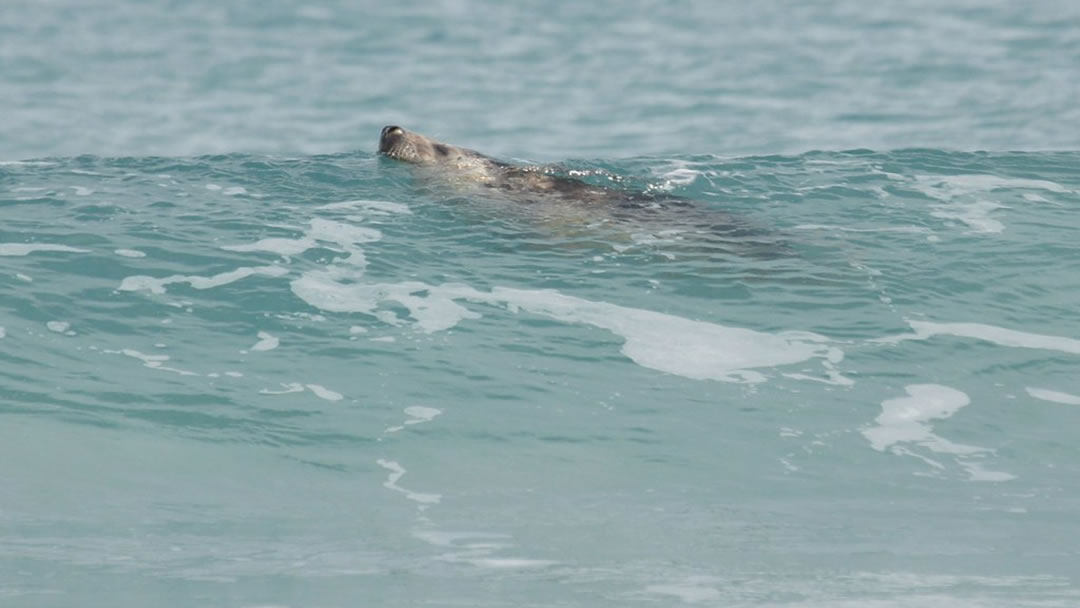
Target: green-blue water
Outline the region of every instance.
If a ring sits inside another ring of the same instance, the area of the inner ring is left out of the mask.
[[[837,0],[812,4],[620,3],[566,4],[463,2],[315,6],[296,3],[8,3],[0,15],[0,606],[860,606],[1080,606],[1080,151],[1080,12],[1073,3],[917,2],[877,6]],[[630,222],[591,209],[476,200],[420,184],[406,166],[374,155],[379,128],[391,122],[499,156],[580,170],[590,182],[663,192],[697,201],[691,216],[658,212]],[[721,231],[732,220],[754,237]]]

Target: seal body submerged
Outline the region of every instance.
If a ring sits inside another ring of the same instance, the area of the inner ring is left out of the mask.
[[[472,202],[489,201],[500,210],[506,210],[508,204],[552,231],[565,236],[573,232],[592,238],[599,236],[597,230],[601,225],[625,234],[616,238],[633,240],[633,234],[661,229],[664,234],[692,233],[704,236],[702,240],[726,251],[763,250],[770,257],[783,251],[773,236],[738,217],[700,205],[696,201],[662,192],[639,191],[594,185],[578,179],[555,174],[543,167],[510,165],[472,150],[436,141],[421,134],[392,125],[382,129],[379,144],[379,154],[410,164],[431,188],[443,195],[465,198]]]

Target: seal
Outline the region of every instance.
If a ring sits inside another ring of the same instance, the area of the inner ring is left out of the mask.
[[[507,209],[507,204],[560,235],[577,234],[583,238],[595,238],[600,225],[617,230],[620,239],[633,239],[633,233],[663,227],[661,234],[696,233],[723,251],[762,249],[767,256],[782,255],[784,250],[768,233],[735,216],[699,205],[696,201],[661,191],[641,191],[594,185],[578,179],[557,174],[558,169],[535,166],[514,166],[469,149],[443,143],[393,124],[382,128],[378,151],[382,156],[408,163],[439,193],[451,192],[472,202],[491,201],[499,211]]]
[[[426,175],[459,186],[471,185],[494,189],[507,193],[509,198],[531,202],[556,199],[586,203],[624,204],[657,199],[651,196],[607,187],[593,185],[577,179],[556,175],[538,166],[516,166],[492,158],[475,151],[437,141],[418,133],[409,131],[395,125],[389,125],[382,129],[379,142],[379,154],[426,169]],[[671,201],[675,197],[664,197]]]

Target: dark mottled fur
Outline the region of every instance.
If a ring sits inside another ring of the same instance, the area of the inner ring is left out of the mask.
[[[555,197],[589,203],[604,203],[613,204],[643,202],[656,199],[648,195],[592,185],[577,179],[548,174],[536,168],[516,167],[496,160],[474,151],[445,144],[395,126],[387,126],[382,130],[379,147],[379,152],[389,157],[416,165],[447,168],[455,171],[459,181],[468,181],[509,192],[528,193],[545,197]]]

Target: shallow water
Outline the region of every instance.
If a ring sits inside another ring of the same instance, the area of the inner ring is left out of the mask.
[[[798,9],[775,3],[746,8],[640,3],[630,9],[454,3],[347,6],[28,4],[0,11],[0,86],[11,112],[0,113],[0,265],[0,604],[23,606],[404,606],[1072,606],[1079,603],[1080,321],[1080,153],[1076,152],[1074,5],[910,4],[902,10],[833,2]],[[596,184],[665,192],[695,201],[692,216],[658,212],[641,221],[615,220],[593,209],[543,208],[425,188],[406,167],[372,154],[379,127],[393,121],[503,157],[555,162]],[[714,230],[713,220],[753,227],[753,236]]]

